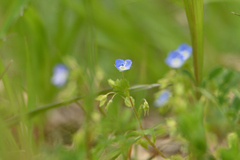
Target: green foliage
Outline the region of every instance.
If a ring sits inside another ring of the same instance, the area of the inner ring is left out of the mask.
[[[119,79],[121,80],[117,79],[118,80],[114,81],[110,79],[108,80],[109,86],[110,84],[113,89],[113,91],[127,97],[129,94],[129,82],[125,79]]]
[[[240,158],[239,147],[239,142],[238,135],[236,133],[233,133],[229,134],[227,138],[228,142],[228,147],[229,147],[228,149],[220,148],[218,152],[219,156],[222,160],[233,159],[238,159]]]
[[[144,117],[146,114],[149,115],[149,105],[147,101],[145,99],[143,106],[142,105],[144,112]]]
[[[191,112],[186,112],[180,116],[179,115],[178,124],[178,128],[182,136],[188,141],[189,144],[189,148],[188,146],[190,152],[193,153],[193,157],[200,160],[201,159],[203,159],[203,157],[207,150],[207,145],[205,135],[205,131],[202,119],[203,119],[203,107],[198,105],[197,106],[193,106],[195,107],[191,109]]]
[[[102,107],[105,103],[107,100],[107,95],[100,95],[95,99],[99,101],[100,101],[100,105],[98,106]]]
[[[0,0],[0,7],[0,114],[0,160],[6,160],[17,159],[21,160],[36,159],[56,160],[81,159],[97,160],[120,159],[127,160],[131,150],[139,153],[135,148],[139,145],[143,146],[151,159],[154,154],[150,146],[152,141],[159,148],[165,150],[165,144],[158,146],[156,142],[177,141],[180,145],[177,155],[172,155],[167,159],[227,159],[240,159],[239,150],[240,122],[239,61],[240,21],[238,16],[239,0],[186,0],[182,1],[176,0],[155,0],[149,1],[135,0],[131,1],[125,0],[84,0],[80,1],[72,0],[31,1],[27,0]],[[193,59],[188,60],[181,69],[173,70],[163,63],[167,53],[183,42],[193,46]],[[53,72],[53,66],[58,63],[64,63],[70,70],[68,81],[63,87],[57,87],[50,83]],[[171,92],[171,97],[166,105],[160,108],[154,108],[154,94],[168,88]],[[114,66],[114,62],[117,58],[133,60],[133,65],[129,71],[124,72],[125,79],[119,79],[121,75]],[[131,106],[130,96],[139,119],[134,114],[132,108],[124,107],[123,98],[127,106]],[[132,159],[141,159],[136,156],[132,154]],[[150,141],[144,138],[144,134],[149,137]],[[203,59],[203,39],[205,46]],[[109,84],[113,88],[108,88],[107,79]],[[143,98],[149,100],[143,102]]]
[[[197,85],[200,85],[202,80],[203,60],[203,16],[203,0],[196,0],[198,1],[192,0],[183,0],[185,9],[191,34],[192,45],[193,49],[193,64],[194,68],[195,80]]]
[[[124,100],[126,106],[130,107],[135,106],[135,102],[134,98],[130,96],[130,98],[128,97],[125,98],[125,102]]]

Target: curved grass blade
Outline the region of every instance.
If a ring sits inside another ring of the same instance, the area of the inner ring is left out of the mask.
[[[0,81],[2,79],[6,72],[7,72],[13,61],[14,60],[11,60],[5,69],[1,74],[0,77]]]
[[[52,109],[64,106],[65,105],[67,105],[82,99],[86,96],[79,96],[72,99],[62,102],[54,103],[42,106],[35,109],[33,109],[24,114],[20,115],[18,115],[14,116],[9,119],[5,120],[5,121],[8,126],[12,126],[17,124],[20,120],[22,116],[23,117],[31,118],[37,115],[45,112],[51,109]],[[129,88],[133,91],[146,90],[158,87],[161,85],[159,84],[152,84],[148,85],[136,85]],[[97,93],[96,92],[96,96],[98,95],[105,94],[113,90],[111,89],[106,89],[101,91]]]
[[[29,0],[16,0],[18,1],[14,1],[14,4],[13,2],[11,7],[12,8],[10,8],[6,18],[4,21],[3,25],[0,28],[0,39],[4,36],[11,26],[16,20],[17,18],[21,16],[20,11],[22,9],[26,6]]]

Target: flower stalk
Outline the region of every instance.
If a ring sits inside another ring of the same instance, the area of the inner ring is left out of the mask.
[[[140,118],[138,115],[138,114],[134,106],[131,98],[130,97],[130,95],[128,95],[129,101],[130,99],[131,106],[132,109],[138,121],[140,129],[141,129],[142,133],[142,137],[143,137],[150,143],[148,144],[152,144],[151,145],[159,154],[160,155],[164,158],[166,158],[159,150],[156,146],[144,133]]]

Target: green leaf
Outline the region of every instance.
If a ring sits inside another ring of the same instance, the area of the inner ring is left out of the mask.
[[[96,100],[101,101],[105,95],[98,95],[100,96],[96,97]]]
[[[102,107],[105,103],[107,100],[107,95],[101,95],[97,97],[96,100],[100,101],[100,107]]]
[[[156,141],[156,136],[154,131],[153,129],[151,136],[151,140],[154,144]]]
[[[108,82],[111,83],[113,90],[114,91],[117,93],[118,93],[126,97],[129,95],[129,82],[127,80],[123,79],[119,80],[118,78],[115,82],[111,80]]]
[[[217,67],[213,69],[209,74],[208,79],[211,80],[214,78],[215,78],[223,72],[223,68],[221,67]]]
[[[134,106],[135,105],[135,101],[133,97],[130,96],[130,100],[129,97],[126,97],[125,100],[125,105],[129,107],[132,107],[132,104]]]
[[[205,136],[205,130],[203,124],[203,106],[199,105],[195,105],[197,106],[193,106],[191,111],[187,111],[179,117],[178,121],[178,128],[182,136],[187,140],[188,140],[189,146],[190,146],[189,149],[190,154],[193,154],[196,159],[203,159],[203,157],[207,150],[207,146]]]
[[[109,107],[111,105],[113,101],[111,100],[109,100],[105,108],[107,111]]]
[[[181,70],[182,74],[186,75],[194,84],[195,82],[194,78],[192,74],[189,70],[185,69],[183,69]]]
[[[108,81],[109,85],[113,88],[116,84],[114,83],[116,82],[111,79],[108,79]]]
[[[141,115],[143,108],[143,104],[141,104],[138,110],[138,116],[142,116]]]
[[[6,18],[5,18],[4,22],[0,28],[0,40],[7,32],[17,19],[18,18],[20,17],[20,12],[21,8],[23,9],[27,4],[29,0],[22,0],[18,1],[13,1]]]
[[[238,150],[239,146],[239,144],[238,135],[235,133],[230,133],[227,137],[228,144],[229,148],[233,148],[237,150]]]
[[[148,149],[148,142],[147,141],[143,139],[139,139],[138,141],[138,145],[139,143],[143,148]]]

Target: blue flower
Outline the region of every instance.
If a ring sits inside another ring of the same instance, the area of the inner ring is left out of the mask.
[[[177,50],[184,58],[184,60],[186,60],[191,56],[192,52],[192,47],[187,44],[183,43],[180,45],[179,46]]]
[[[132,61],[128,59],[124,61],[125,60],[119,59],[118,58],[115,62],[115,67],[120,71],[122,71],[129,70],[132,64]]]
[[[67,81],[69,76],[69,71],[66,65],[65,65],[61,63],[60,63],[56,65],[55,65],[53,69],[53,77],[52,75],[51,80],[52,84],[58,87],[60,87],[64,85]]]
[[[171,51],[173,52],[170,52],[165,60],[165,62],[169,67],[174,68],[180,68],[184,63],[185,62],[184,57],[181,53],[180,55],[180,52],[176,51]]]
[[[164,90],[158,97],[154,102],[154,106],[159,107],[164,106],[168,101],[170,97],[171,93],[169,90]]]

